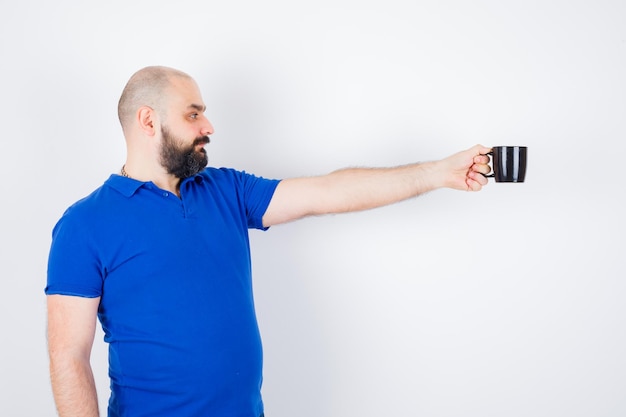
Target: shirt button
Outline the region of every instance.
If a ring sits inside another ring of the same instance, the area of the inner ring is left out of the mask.
[[[169,195],[169,193],[168,192],[164,192],[163,195],[164,197],[168,197]]]

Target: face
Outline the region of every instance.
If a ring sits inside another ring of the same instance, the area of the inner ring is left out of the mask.
[[[172,82],[172,91],[169,95],[170,101],[167,112],[167,122],[163,122],[161,126],[161,139],[160,159],[161,165],[166,169],[168,173],[182,179],[195,175],[207,166],[208,158],[204,146],[210,142],[209,135],[213,133],[213,127],[204,115],[205,108],[196,84],[191,80],[179,79]]]

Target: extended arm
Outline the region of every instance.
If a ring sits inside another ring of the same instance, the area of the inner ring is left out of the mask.
[[[483,175],[490,171],[487,154],[491,149],[477,144],[472,148],[438,161],[407,165],[391,168],[351,168],[339,170],[323,176],[288,179],[281,181],[263,218],[263,225],[269,226],[295,220],[306,216],[357,211],[383,206],[404,200],[438,188],[446,187],[459,190],[478,191],[488,182]]]
[[[50,373],[54,397],[58,412],[60,417],[95,417],[99,416],[96,390],[90,363],[90,356],[95,334],[96,318],[99,302],[99,298],[88,298],[60,295],[49,295],[47,299],[48,309],[48,344],[50,359]]]

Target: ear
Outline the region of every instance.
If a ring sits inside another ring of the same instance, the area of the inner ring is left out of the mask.
[[[143,106],[138,109],[137,114],[137,120],[139,128],[148,136],[154,136],[156,131],[157,117],[156,113],[154,109],[148,106]]]

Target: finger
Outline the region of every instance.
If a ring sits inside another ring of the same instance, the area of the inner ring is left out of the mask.
[[[476,164],[488,164],[490,159],[489,158],[487,155],[478,155],[473,158],[473,162]]]
[[[478,144],[479,145],[475,145],[473,149],[474,150],[476,154],[482,155],[486,155],[493,150],[491,149],[493,148],[486,147],[482,145]]]
[[[466,182],[466,183],[468,187],[468,191],[480,191],[482,187],[481,184],[476,181],[475,181],[470,178],[468,178]]]
[[[485,175],[490,173],[491,172],[491,168],[489,165],[485,164],[474,164],[471,169],[472,171],[480,173]]]
[[[470,171],[466,182],[468,186],[473,191],[479,191],[482,187],[488,183],[488,179],[483,175],[481,173],[477,172]]]

